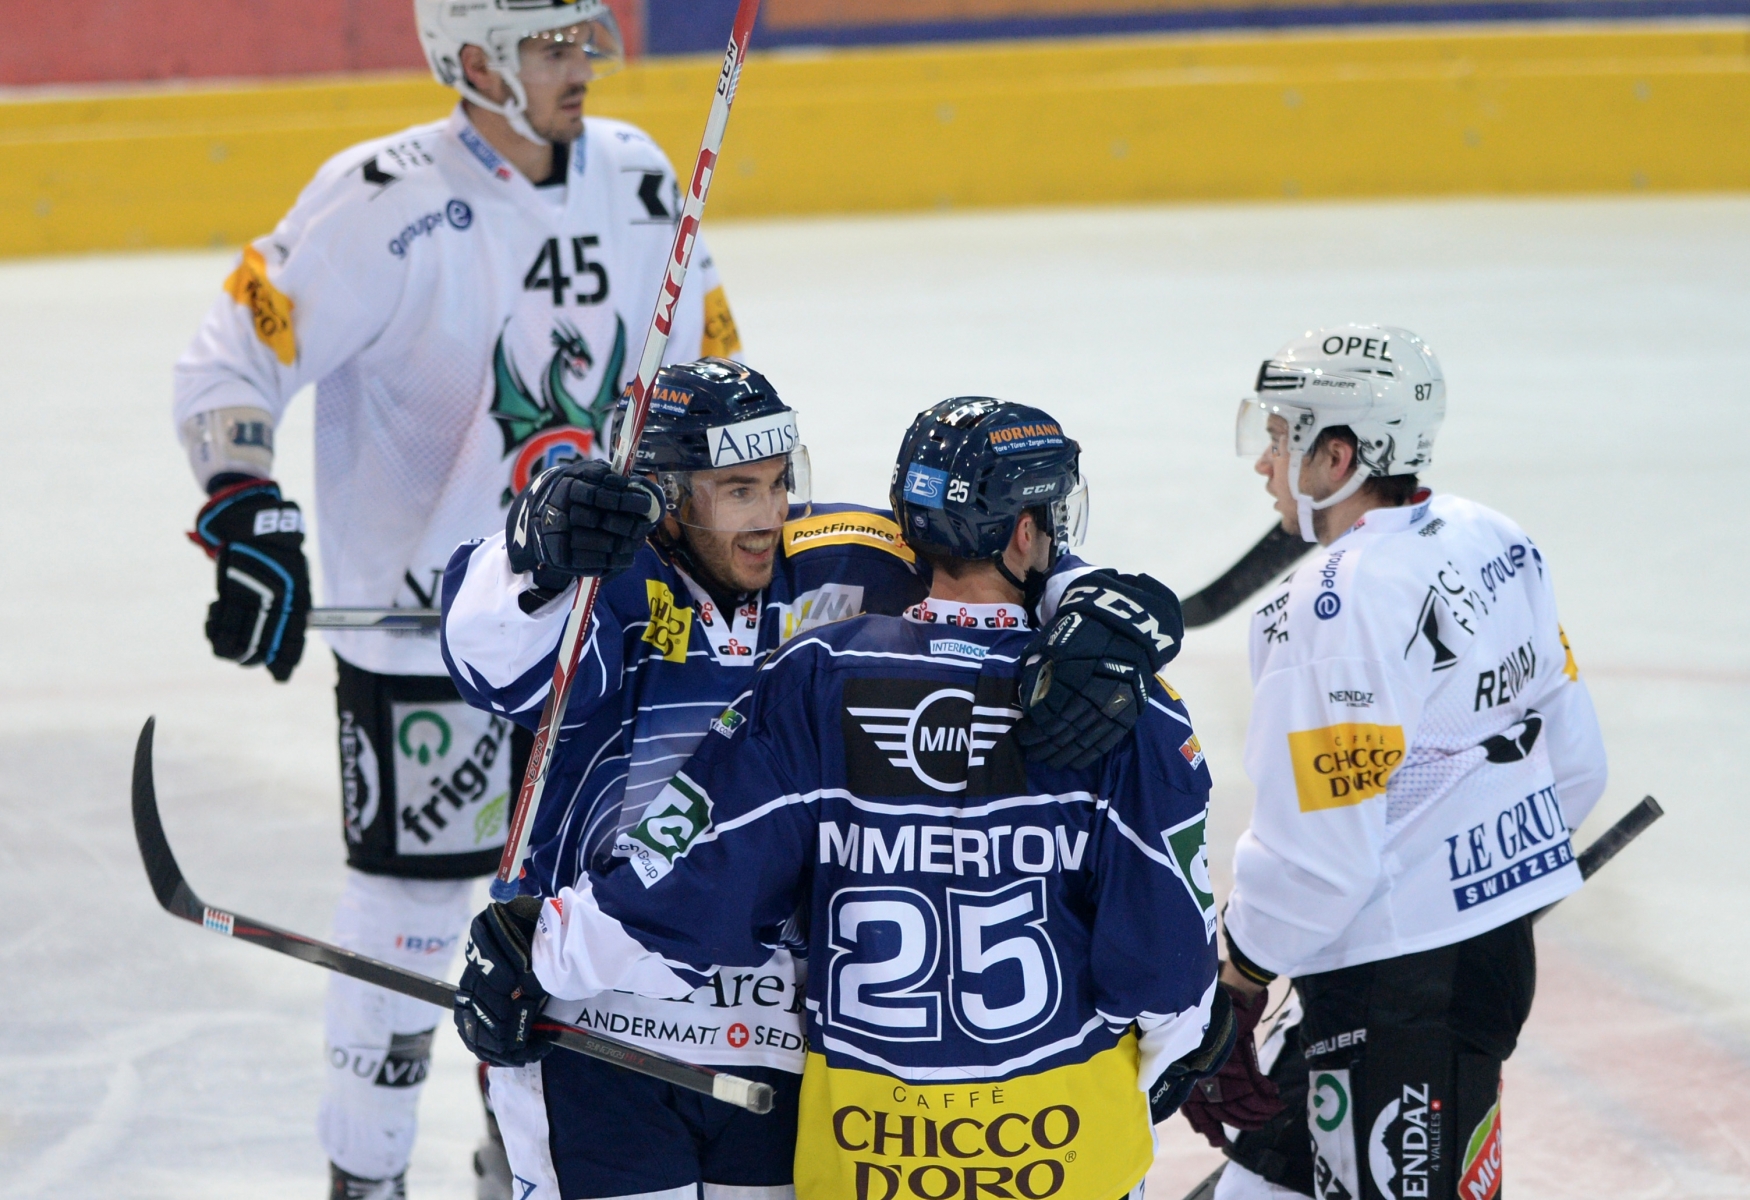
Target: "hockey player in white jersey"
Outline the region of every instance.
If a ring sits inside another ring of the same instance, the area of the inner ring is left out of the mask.
[[[1253,613],[1249,645],[1255,692],[1245,763],[1258,792],[1251,824],[1236,848],[1222,978],[1254,1025],[1268,982],[1290,976],[1305,1014],[1270,1073],[1287,1107],[1277,1118],[1230,1143],[1217,1198],[1313,1195],[1325,1200],[1485,1200],[1500,1194],[1501,1071],[1529,1011],[1536,977],[1530,915],[1581,886],[1569,836],[1603,793],[1607,765],[1595,713],[1557,617],[1550,565],[1524,530],[1485,506],[1419,486],[1446,408],[1445,382],[1432,350],[1405,329],[1349,324],[1298,337],[1264,363],[1239,415],[1239,451],[1255,460],[1287,528],[1322,548]],[[1270,1088],[1238,1054],[1185,1108],[1194,1126],[1222,1145],[1221,1123],[1238,1111],[1254,1117]]]
[[[502,527],[508,502],[545,466],[600,454],[606,418],[633,370],[670,250],[679,189],[660,148],[633,126],[582,115],[589,82],[622,60],[619,32],[601,0],[416,0],[415,13],[433,73],[462,96],[450,117],[353,147],[326,163],[277,228],[250,244],[175,371],[175,421],[208,499],[194,536],[218,561],[218,593],[206,625],[215,653],[287,679],[301,656],[309,597],[300,507],[273,482],[273,430],[298,389],[315,384],[316,510],[325,602],[341,606],[434,606],[443,569],[455,545]],[[471,879],[495,868],[530,738],[505,719],[467,707],[450,682],[435,637],[334,633],[344,832],[350,868],[335,931],[341,945],[433,975],[443,974],[469,918]],[[337,1197],[401,1195],[436,1011],[338,976],[330,984],[326,1023],[328,1078],[318,1126]],[[710,256],[701,244],[677,309],[668,354],[679,359],[736,352],[740,344]]]

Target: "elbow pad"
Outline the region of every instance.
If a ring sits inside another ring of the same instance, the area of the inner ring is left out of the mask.
[[[226,475],[266,479],[272,477],[274,423],[270,412],[255,407],[227,407],[199,413],[187,419],[181,427],[181,438],[196,478],[204,490],[217,476]]]

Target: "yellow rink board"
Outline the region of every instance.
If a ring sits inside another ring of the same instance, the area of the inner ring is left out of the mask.
[[[1747,189],[1750,185],[1750,25],[1708,26],[1474,27],[1307,34],[1124,38],[755,55],[746,67],[710,207],[713,218],[999,206],[1190,200]],[[425,76],[393,75],[238,86],[101,92],[0,102],[0,255],[237,243],[272,227],[322,160],[351,143],[445,115],[452,96]],[[589,110],[644,126],[685,169],[695,152],[718,62],[715,57],[642,62],[594,87]]]

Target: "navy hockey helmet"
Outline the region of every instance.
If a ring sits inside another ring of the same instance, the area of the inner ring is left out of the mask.
[[[651,387],[649,413],[632,461],[635,474],[654,475],[664,491],[670,511],[677,511],[685,498],[697,490],[694,473],[724,469],[776,458],[787,459],[786,486],[792,502],[806,504],[810,496],[807,450],[799,441],[795,414],[761,373],[730,359],[711,357],[659,369]],[[630,388],[615,410],[615,428],[627,416]]]
[[[986,397],[955,397],[937,404],[915,418],[902,444],[891,484],[890,504],[911,547],[961,559],[998,559],[1008,545],[1021,512],[1042,507],[1049,511],[1053,561],[1080,543],[1086,527],[1087,492],[1079,472],[1079,444],[1065,436],[1058,422],[1043,410]]]

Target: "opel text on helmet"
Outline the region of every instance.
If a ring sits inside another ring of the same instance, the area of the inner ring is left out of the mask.
[[[1415,474],[1430,465],[1433,445],[1445,413],[1445,385],[1440,365],[1432,350],[1413,332],[1392,326],[1349,324],[1313,330],[1285,345],[1259,367],[1254,393],[1241,400],[1236,427],[1236,450],[1243,456],[1256,457],[1272,446],[1269,419],[1279,416],[1287,425],[1283,450],[1289,457],[1287,482],[1299,510],[1300,536],[1315,542],[1312,513],[1347,500],[1371,477]],[[1316,501],[1299,490],[1303,459],[1325,429],[1348,426],[1357,440],[1355,471],[1332,495]]]

